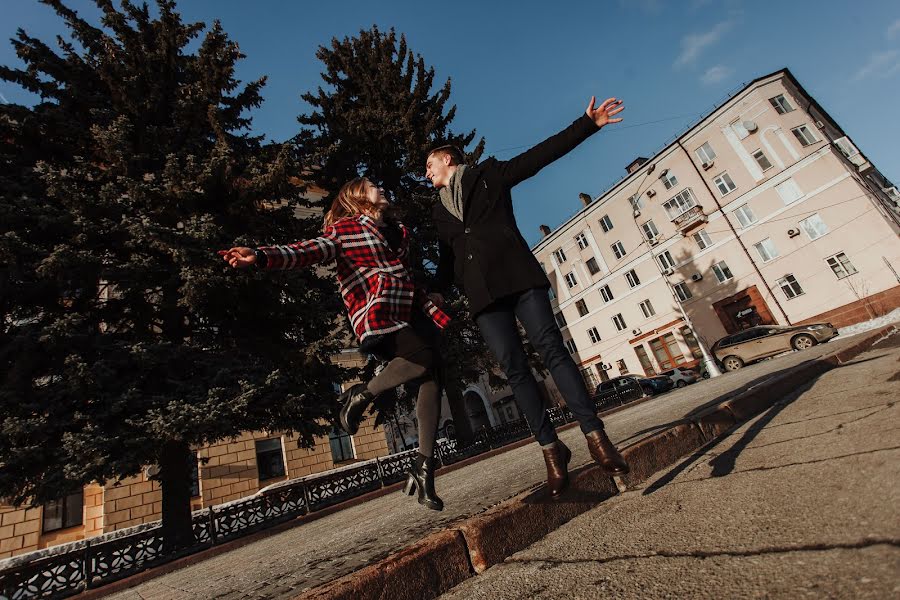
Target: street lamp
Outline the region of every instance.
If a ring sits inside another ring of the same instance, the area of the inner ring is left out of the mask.
[[[636,208],[633,208],[633,218],[637,229],[643,244],[645,244],[651,256],[652,261],[656,266],[659,271],[662,278],[670,292],[683,319],[686,324],[691,331],[700,349],[703,359],[703,364],[705,365],[710,378],[719,376],[722,374],[715,361],[706,347],[706,345],[701,336],[697,335],[694,327],[680,300],[675,292],[673,287],[670,283],[666,274],[658,261],[648,240],[643,234],[637,220],[640,215],[640,211]],[[648,173],[652,171],[652,167]]]

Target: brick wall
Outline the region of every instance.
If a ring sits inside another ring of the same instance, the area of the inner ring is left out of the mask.
[[[799,325],[820,322],[831,322],[834,326],[839,328],[870,320],[891,312],[900,306],[900,286],[896,286],[885,291],[873,294],[866,298],[814,316],[794,324]]]
[[[161,519],[162,495],[159,483],[146,479],[146,475],[143,471],[140,475],[123,479],[117,483],[111,481],[107,483],[103,490],[103,529],[104,533],[155,521]]]
[[[0,558],[6,558],[27,552],[39,549],[39,542],[41,526],[41,508],[17,508],[3,504],[0,508]]]

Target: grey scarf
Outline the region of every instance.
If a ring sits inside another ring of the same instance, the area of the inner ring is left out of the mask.
[[[462,222],[463,215],[462,179],[467,165],[459,165],[446,186],[439,190],[439,195],[442,203],[449,212]]]

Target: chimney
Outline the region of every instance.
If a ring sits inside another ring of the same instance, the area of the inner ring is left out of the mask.
[[[543,238],[551,234],[551,230],[549,226],[544,224],[540,225],[540,230],[542,234]]]
[[[633,161],[626,166],[626,171],[630,174],[634,172],[638,169],[645,163],[650,159],[643,157],[638,157]]]
[[[586,207],[587,206],[593,201],[592,197],[588,194],[584,193],[580,193],[579,198],[584,206]]]

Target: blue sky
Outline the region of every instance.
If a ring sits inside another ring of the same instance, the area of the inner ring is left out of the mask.
[[[410,47],[436,68],[438,79],[452,78],[457,131],[475,129],[487,140],[487,153],[505,159],[559,130],[581,114],[591,94],[625,99],[625,121],[616,129],[610,127],[514,190],[517,219],[525,237],[536,243],[541,222],[556,227],[579,209],[578,192],[597,195],[623,176],[625,165],[638,155],[650,156],[673,136],[749,80],[787,66],[888,178],[900,182],[900,117],[892,108],[900,97],[900,3],[890,0],[849,3],[844,1],[792,2],[725,0],[613,0],[586,2],[423,2],[389,1],[295,2],[267,0],[181,0],[179,9],[188,21],[219,21],[248,57],[238,68],[243,81],[268,75],[264,105],[254,113],[254,130],[278,141],[297,132],[296,116],[308,109],[298,96],[320,84],[320,64],[314,56],[318,46],[376,24],[406,34]],[[64,29],[51,9],[32,0],[3,0],[2,38],[7,41],[19,27],[49,42]],[[34,102],[19,88],[0,82],[0,100],[27,103]],[[68,0],[68,4],[88,18],[97,12],[89,0]],[[0,64],[19,64],[9,43],[0,44]]]

